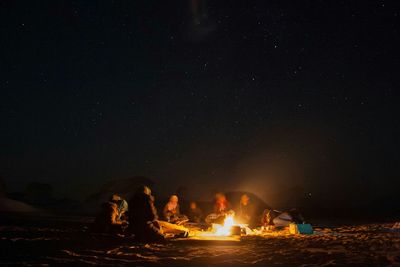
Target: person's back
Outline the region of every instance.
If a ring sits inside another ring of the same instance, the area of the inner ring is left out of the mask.
[[[157,211],[154,205],[154,200],[150,193],[150,189],[146,187],[143,187],[130,199],[129,204],[130,209],[129,210],[129,232],[133,233],[138,240],[145,241],[156,241],[161,240],[165,237],[161,234],[160,228],[157,221],[158,217],[157,215]]]
[[[150,196],[144,193],[138,193],[134,195],[134,196],[129,202],[130,211],[129,214],[129,220],[131,225],[134,226],[139,227],[139,228],[144,225],[149,221],[154,221],[158,219],[153,202]]]

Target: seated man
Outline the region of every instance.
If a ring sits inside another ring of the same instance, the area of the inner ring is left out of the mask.
[[[176,195],[172,195],[169,200],[169,201],[165,206],[163,212],[164,218],[167,222],[171,223],[178,224],[178,225],[188,221],[188,218],[184,215],[180,214],[180,210],[178,201],[178,197]]]
[[[227,200],[225,195],[221,193],[216,193],[215,198],[214,213],[209,214],[205,219],[206,223],[211,223],[222,224],[224,221],[227,215],[230,214],[234,215],[234,211],[229,208],[230,206],[229,202]]]
[[[202,217],[203,215],[202,211],[198,206],[196,202],[192,201],[190,204],[188,213],[189,221],[195,223],[199,223],[202,221]]]
[[[130,233],[134,234],[136,239],[140,241],[147,242],[152,242],[161,241],[165,239],[158,221],[157,211],[154,205],[154,198],[151,194],[151,190],[146,186],[141,186],[132,198],[130,199],[129,204],[130,209],[129,214],[129,220],[130,224],[128,229]]]
[[[126,201],[120,197],[120,196],[113,194],[108,202],[102,204],[100,212],[96,218],[93,227],[93,231],[100,233],[121,234],[123,233],[124,227],[127,223],[122,217],[128,209],[128,205]]]

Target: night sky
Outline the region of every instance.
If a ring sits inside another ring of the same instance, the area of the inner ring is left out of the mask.
[[[163,1],[83,1],[0,1],[0,100],[0,173],[11,191],[21,191],[29,182],[38,181],[52,184],[59,196],[82,197],[94,191],[107,180],[142,175],[150,176],[156,183],[156,190],[161,193],[171,193],[180,185],[189,186],[195,196],[208,196],[216,190],[244,189],[253,191],[269,201],[288,188],[296,187],[318,199],[347,200],[363,202],[395,197],[399,185],[399,136],[400,132],[398,96],[400,81],[400,1],[279,1],[227,1],[223,0]]]

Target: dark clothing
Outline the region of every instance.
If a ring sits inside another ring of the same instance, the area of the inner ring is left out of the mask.
[[[107,202],[102,204],[100,213],[98,215],[95,220],[93,227],[93,231],[95,232],[102,233],[109,233],[113,234],[122,233],[122,222],[124,222],[120,220],[120,215],[118,210],[118,206],[116,203],[112,202]]]
[[[154,198],[144,193],[137,193],[130,199],[129,204],[129,232],[133,233],[138,240],[143,241],[159,241],[165,239],[161,232],[160,226],[159,226],[157,221],[158,217],[157,215],[157,211],[154,205]]]
[[[240,205],[237,211],[237,217],[239,222],[246,224],[252,225],[254,222],[254,206],[250,203],[246,205],[240,204]]]
[[[305,223],[305,221],[303,215],[295,208],[288,210],[287,212],[292,216],[293,220],[293,222],[298,224]]]
[[[194,209],[189,209],[188,213],[187,214],[190,221],[190,222],[199,223],[202,221],[203,214],[201,209],[197,207]]]

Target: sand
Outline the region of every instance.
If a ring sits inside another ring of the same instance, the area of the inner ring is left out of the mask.
[[[247,237],[243,238],[239,241],[221,240],[217,241],[189,240],[180,239],[160,244],[139,244],[130,239],[90,234],[79,224],[48,227],[50,226],[20,226],[6,225],[0,226],[0,263],[7,265],[84,265],[141,266],[276,266],[400,266],[400,231],[390,230],[394,223],[387,224],[374,224],[352,225],[337,227],[316,228],[315,234],[307,236],[291,235],[285,232],[276,232],[265,236]]]

